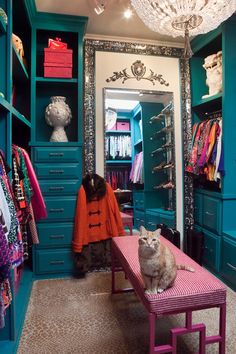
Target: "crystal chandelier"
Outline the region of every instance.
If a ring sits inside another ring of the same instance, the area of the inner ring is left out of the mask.
[[[185,36],[185,57],[191,57],[192,53],[189,41],[189,35],[192,36],[209,32],[217,27],[228,18],[236,11],[236,0],[155,0],[131,0],[132,5],[140,18],[144,23],[148,27],[152,30],[161,34],[170,35],[174,37],[181,36]]]

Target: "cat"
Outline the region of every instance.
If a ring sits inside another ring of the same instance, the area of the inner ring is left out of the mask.
[[[163,244],[160,240],[161,229],[158,229],[152,232],[145,229],[142,225],[140,228],[139,245],[138,251],[141,274],[146,288],[145,293],[150,294],[155,294],[163,292],[167,288],[172,286],[174,282],[177,275],[177,270],[180,269],[186,270],[192,272],[196,271],[191,267],[183,265],[177,265],[175,258],[171,250],[167,246]]]

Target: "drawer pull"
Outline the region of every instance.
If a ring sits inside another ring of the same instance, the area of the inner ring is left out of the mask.
[[[64,172],[64,170],[49,170],[49,173],[52,174],[63,174]]]
[[[206,246],[204,248],[211,253],[213,253],[213,249],[210,248]]]
[[[53,208],[49,209],[49,212],[59,212],[57,213],[61,212],[64,212],[64,208],[60,208],[56,209]]]
[[[205,214],[210,216],[214,216],[214,214],[209,212],[205,212]]]
[[[64,187],[63,186],[60,186],[56,187],[49,187],[49,190],[54,191],[59,191],[60,189],[60,191],[64,190]]]
[[[50,235],[49,238],[52,239],[63,239],[64,237],[64,235]]]
[[[58,153],[60,152],[55,153],[51,152],[50,154],[49,152],[49,156],[54,157],[54,156],[59,157],[63,157],[64,155],[64,153]]]
[[[56,260],[54,261],[50,261],[50,264],[53,265],[61,265],[65,263],[63,260]]]
[[[227,263],[228,268],[229,267],[235,271],[236,271],[236,267],[232,265],[229,263]]]

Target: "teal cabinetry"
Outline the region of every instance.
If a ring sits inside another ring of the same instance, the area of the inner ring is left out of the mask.
[[[34,248],[34,272],[37,277],[48,274],[65,274],[71,273],[73,266],[73,261],[71,247],[77,193],[81,184],[82,176],[83,118],[83,39],[87,18],[43,13],[37,13],[32,17],[31,46],[31,55],[32,59],[31,72],[31,109],[32,127],[31,142],[33,163],[45,201],[48,217],[38,223],[39,236],[42,242]],[[56,37],[67,43],[68,49],[72,49],[72,78],[44,78],[44,49],[48,47],[48,39]],[[45,110],[49,103],[51,96],[64,96],[71,110],[72,118],[70,123],[66,129],[66,134],[69,142],[50,142],[50,137],[53,129],[45,122]]]
[[[73,268],[73,258],[70,249],[40,249],[42,250],[37,250],[35,255],[36,269],[36,273],[39,274],[62,273],[67,272],[72,272]]]
[[[16,144],[24,148],[28,149],[28,143],[30,140],[31,131],[30,108],[30,102],[29,98],[30,92],[30,70],[31,66],[30,45],[30,30],[27,13],[23,1],[0,0],[0,6],[5,12],[8,19],[7,24],[0,17],[0,51],[1,55],[0,76],[0,149],[3,152],[9,166],[12,167],[12,143]],[[5,327],[0,330],[0,350],[1,354],[8,354],[16,352],[16,348],[20,335],[24,320],[32,285],[33,273],[30,265],[24,264],[24,267],[11,272],[11,281],[12,301],[9,308],[6,310],[5,321]],[[24,63],[16,51],[12,44],[12,32],[21,38],[24,46],[25,58]]]
[[[227,235],[227,236],[223,237],[222,244],[222,259],[221,274],[231,286],[235,289],[236,287],[236,256],[235,258],[236,252],[236,238],[233,238],[229,236],[231,235]]]
[[[215,30],[206,35],[202,35],[195,38],[191,43],[194,53],[190,61],[191,77],[192,111],[193,123],[197,123],[207,119],[213,119],[217,116],[222,116],[222,133],[224,164],[224,173],[218,181],[204,181],[198,177],[194,179],[195,191],[195,207],[194,214],[196,227],[200,226],[205,235],[204,264],[212,269],[221,277],[230,283],[230,285],[235,287],[235,282],[232,281],[233,267],[226,265],[232,263],[232,255],[236,256],[234,244],[234,238],[236,227],[236,221],[235,217],[236,207],[236,191],[235,176],[236,172],[235,157],[236,148],[232,142],[236,140],[234,113],[236,95],[234,91],[236,70],[235,64],[236,50],[236,37],[235,33],[236,17],[234,15]],[[212,96],[202,97],[208,94],[208,87],[206,84],[206,72],[203,67],[204,59],[210,55],[215,54],[222,50],[222,91]]]

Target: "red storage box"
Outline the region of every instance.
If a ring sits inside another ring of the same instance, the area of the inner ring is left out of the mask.
[[[72,78],[72,66],[70,67],[65,67],[62,65],[57,64],[53,63],[44,63],[44,77],[61,78]]]
[[[72,55],[73,51],[70,49],[58,49],[44,48],[44,77],[70,78],[72,78]]]
[[[116,125],[116,129],[118,130],[129,131],[130,129],[130,123],[128,122],[117,122]]]

